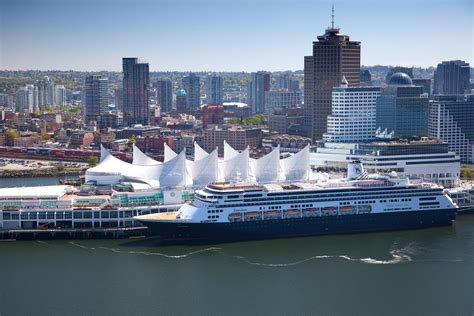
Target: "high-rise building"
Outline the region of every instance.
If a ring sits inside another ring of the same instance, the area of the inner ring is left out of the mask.
[[[157,81],[156,86],[156,95],[157,103],[160,107],[160,113],[164,113],[171,112],[172,110],[173,97],[172,92],[172,81],[168,79],[161,79]]]
[[[265,94],[265,113],[272,113],[275,108],[284,108],[297,107],[301,106],[302,102],[302,91],[290,91],[281,90],[277,91],[267,91]]]
[[[288,85],[290,77],[289,73],[282,73],[278,75],[276,81],[276,89],[279,90],[287,90],[289,89],[289,85]]]
[[[448,143],[449,150],[454,151],[461,159],[461,163],[471,164],[474,163],[474,125],[472,121],[474,117],[474,94],[468,95],[460,95],[436,96],[431,104],[428,128],[429,136],[443,141]]]
[[[443,94],[445,95],[464,94],[469,87],[470,69],[469,63],[459,60],[455,60],[453,61],[444,61],[440,64],[438,64],[434,76],[434,94]]]
[[[0,93],[0,107],[11,107],[13,104],[13,97],[10,95],[2,93]]]
[[[182,113],[186,112],[187,108],[187,101],[186,92],[183,88],[179,88],[176,92],[176,109],[178,113]]]
[[[346,143],[355,142],[353,143],[374,141],[376,134],[376,102],[379,95],[380,97],[380,87],[348,87],[348,84],[344,77],[340,87],[333,88],[332,97],[332,112],[327,119],[327,133],[323,134],[323,140],[327,142],[342,142]]]
[[[55,93],[54,84],[48,76],[44,76],[41,80],[37,81],[36,85],[38,89],[38,105],[40,110],[44,110],[48,108],[56,105],[55,100]]]
[[[38,111],[38,88],[33,85],[27,85],[18,89],[15,94],[15,111],[23,113],[32,113]]]
[[[149,81],[149,67],[148,63],[142,63],[138,61],[138,58],[123,58],[123,93],[124,91],[123,100],[123,124],[127,126],[138,124],[149,125],[149,105],[148,101]]]
[[[431,95],[431,86],[432,80],[430,79],[414,78],[416,79],[412,79],[413,85],[418,86],[422,86],[423,88],[423,92],[429,94],[427,95]]]
[[[265,92],[270,91],[270,73],[264,71],[255,72],[251,73],[251,79],[249,83],[248,91],[249,105],[251,108],[253,114],[260,114],[265,113]]]
[[[207,78],[207,87],[206,100],[207,104],[222,104],[223,100],[223,79],[222,77],[215,74],[210,74]]]
[[[108,105],[109,101],[108,90],[108,78],[98,75],[92,75],[86,77],[85,81],[84,96],[84,119],[85,123],[89,125],[93,122],[95,122],[100,125],[102,121],[101,116],[108,113]]]
[[[298,77],[294,76],[289,76],[288,81],[288,91],[299,92],[301,91],[300,86],[300,80]]]
[[[186,92],[187,108],[190,110],[195,110],[199,108],[200,106],[200,77],[192,73],[190,73],[190,74],[182,79],[182,81],[183,87]]]
[[[331,112],[331,102],[332,88],[339,85],[343,77],[346,77],[349,86],[360,86],[360,52],[361,46],[360,42],[350,40],[349,36],[340,34],[338,28],[334,27],[334,18],[331,27],[327,28],[325,34],[317,37],[317,41],[313,42],[313,49],[312,56],[305,56],[304,63],[304,96],[305,124],[308,130],[308,136],[314,140],[320,140],[327,129],[327,117]]]
[[[224,121],[224,107],[220,104],[206,104],[202,109],[202,116],[203,128],[207,128],[211,125],[219,125],[223,123]]]
[[[55,88],[55,104],[58,106],[63,106],[67,105],[67,101],[66,88],[65,89],[64,85],[56,85]]]
[[[410,77],[406,74],[401,72],[393,74],[387,87],[382,89],[381,95],[377,100],[376,122],[377,128],[377,137],[384,138],[405,138],[409,139],[415,137],[427,136],[428,132],[429,98],[427,94],[423,92],[423,87],[419,86],[414,86]]]

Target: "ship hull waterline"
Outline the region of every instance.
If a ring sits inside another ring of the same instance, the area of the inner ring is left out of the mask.
[[[389,231],[419,229],[451,225],[457,214],[457,208],[445,209],[367,214],[309,217],[301,218],[266,220],[220,223],[191,223],[171,221],[138,220],[149,228],[152,236],[156,236],[160,241],[190,242],[194,241],[213,242],[225,242],[247,240],[269,239],[338,234],[350,234]]]

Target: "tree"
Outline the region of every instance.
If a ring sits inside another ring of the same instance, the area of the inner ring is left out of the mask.
[[[42,135],[41,136],[43,141],[47,141],[51,139],[51,137],[49,133],[45,132],[44,132],[40,134]]]
[[[99,158],[96,156],[92,156],[92,155],[88,157],[88,163],[90,167],[92,167],[96,166],[99,162]]]
[[[7,132],[7,142],[9,146],[13,146],[14,144],[14,139],[20,136],[17,130],[13,129],[8,129]]]
[[[232,124],[239,124],[243,121],[240,118],[236,117],[232,117],[228,119],[227,122],[227,123]]]
[[[129,138],[129,139],[132,144],[136,144],[136,136],[135,135],[131,135]]]

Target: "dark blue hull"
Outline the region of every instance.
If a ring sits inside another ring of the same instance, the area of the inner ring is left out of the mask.
[[[368,214],[329,216],[303,218],[251,221],[223,223],[183,223],[143,221],[143,224],[149,227],[153,234],[165,240],[200,241],[210,241],[219,242],[258,239],[282,238],[289,237],[334,234],[356,233],[413,229],[450,225],[456,216],[456,209],[414,211]]]

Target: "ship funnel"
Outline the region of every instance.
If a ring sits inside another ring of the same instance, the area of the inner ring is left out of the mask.
[[[347,179],[349,180],[366,179],[368,175],[364,169],[362,163],[358,160],[353,160],[355,161],[350,161],[348,164],[347,175]]]

